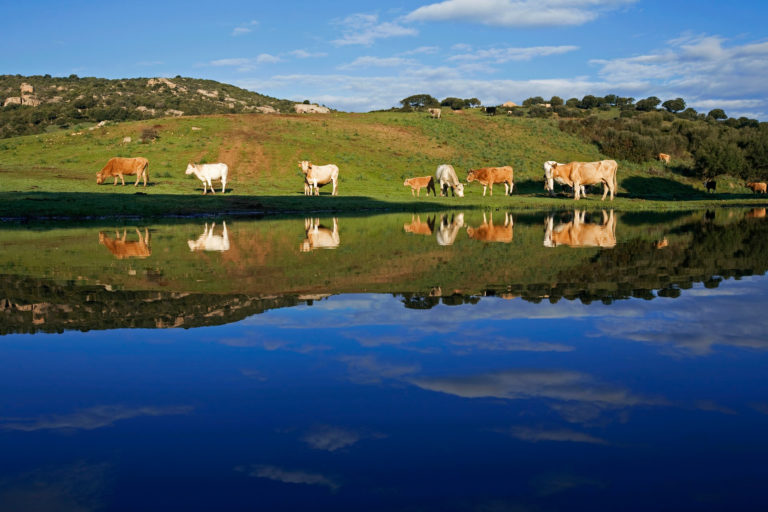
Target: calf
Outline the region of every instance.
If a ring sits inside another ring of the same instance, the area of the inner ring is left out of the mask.
[[[422,177],[407,178],[402,185],[411,187],[412,197],[414,194],[414,190],[416,191],[416,195],[419,196],[421,189],[426,187],[427,191],[426,194],[428,197],[430,190],[436,197],[436,191],[434,179],[432,176],[426,176]]]
[[[768,189],[768,185],[764,182],[748,182],[745,186],[753,191],[753,193],[759,193],[766,194]]]

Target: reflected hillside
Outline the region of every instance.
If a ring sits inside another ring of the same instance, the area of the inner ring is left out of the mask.
[[[307,298],[345,293],[384,293],[402,295],[404,307],[427,308],[439,303],[450,304],[472,303],[487,295],[536,301],[578,300],[611,302],[618,299],[674,297],[697,282],[714,287],[724,278],[765,273],[768,268],[768,224],[761,210],[730,210],[650,215],[578,210],[557,213],[477,212],[424,215],[397,214],[360,218],[332,218],[206,221],[146,226],[103,226],[0,230],[0,283],[2,287],[0,328],[4,333],[128,327],[191,327],[231,322],[273,308],[303,304]]]

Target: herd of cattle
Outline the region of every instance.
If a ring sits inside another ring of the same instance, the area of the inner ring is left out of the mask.
[[[609,194],[612,201],[617,191],[617,175],[618,164],[614,159],[601,161],[560,163],[551,160],[543,163],[545,188],[553,196],[555,182],[572,188],[575,201],[586,194],[586,185],[603,185],[602,201]],[[464,188],[453,166],[448,164],[440,164],[434,175],[407,178],[402,185],[411,188],[412,195],[420,196],[421,189],[426,188],[426,196],[431,192],[437,197],[436,185],[440,185],[440,196],[447,196],[449,188],[453,196],[464,197]],[[116,186],[119,179],[125,185],[124,175],[136,175],[135,187],[143,178],[143,186],[147,185],[149,160],[141,157],[129,158],[115,157],[110,159],[101,171],[97,173],[97,185],[112,177]],[[317,165],[302,160],[298,165],[302,172],[304,180],[304,194],[317,196],[321,187],[332,183],[332,196],[338,195],[339,168],[335,164]],[[476,181],[483,186],[483,197],[489,189],[492,197],[494,184],[504,184],[506,195],[511,195],[514,187],[514,172],[511,166],[475,168],[467,171],[466,184]],[[226,190],[229,169],[226,163],[204,164],[189,163],[185,175],[195,175],[203,184],[203,195],[209,189],[215,194],[212,181],[220,181],[222,193]],[[768,186],[765,182],[748,182],[744,185],[756,193],[767,194]],[[704,182],[707,191],[715,191],[716,183],[712,178]],[[660,152],[659,160],[666,164],[670,163],[671,156]]]

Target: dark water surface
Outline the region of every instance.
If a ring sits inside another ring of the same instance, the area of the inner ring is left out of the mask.
[[[768,285],[768,227],[764,210],[719,210],[662,214],[468,212],[463,214],[246,221],[235,219],[141,226],[2,226],[0,234],[0,511],[308,510],[766,510],[768,506]]]

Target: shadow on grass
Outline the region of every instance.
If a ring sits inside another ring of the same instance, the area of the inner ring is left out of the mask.
[[[641,177],[633,176],[620,181],[620,185],[627,191],[629,196],[650,199],[672,200],[676,201],[687,200],[699,200],[708,198],[706,193],[691,186],[667,178],[657,177]]]

